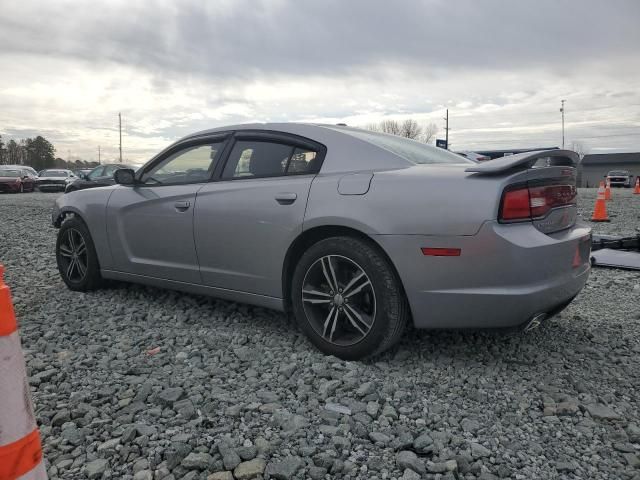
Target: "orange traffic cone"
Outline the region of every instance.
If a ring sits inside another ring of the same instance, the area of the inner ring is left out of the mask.
[[[4,284],[3,277],[4,267],[0,264],[0,428],[0,480],[47,480],[47,475],[44,468],[40,437],[33,410],[29,388],[26,376],[26,370],[18,332],[18,327],[15,317],[8,286]]]
[[[605,200],[611,200],[611,190],[610,179],[607,178],[606,182],[605,191]]]
[[[636,180],[635,187],[633,193],[636,194],[640,194],[640,177],[637,177]]]
[[[595,204],[594,211],[592,216],[591,221],[596,222],[609,222],[610,220],[607,215],[606,206],[605,194],[605,190],[604,182],[600,182],[597,194],[597,199]]]

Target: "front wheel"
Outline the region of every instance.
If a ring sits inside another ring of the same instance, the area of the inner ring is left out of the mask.
[[[56,244],[56,258],[59,272],[62,279],[69,289],[76,291],[89,291],[100,287],[102,282],[97,256],[91,236],[87,227],[83,221],[75,217],[70,217],[63,222],[59,231]]]
[[[314,244],[303,254],[296,267],[292,282],[292,306],[297,322],[315,346],[324,353],[348,360],[355,360],[379,353],[389,348],[399,340],[409,317],[408,305],[399,280],[393,268],[376,245],[369,241],[351,237],[332,237]]]

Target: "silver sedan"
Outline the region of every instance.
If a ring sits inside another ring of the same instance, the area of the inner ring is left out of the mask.
[[[447,151],[407,139],[341,126],[304,124],[254,124],[214,129],[187,136],[162,151],[136,172],[126,169],[115,172],[116,185],[65,194],[56,201],[52,221],[59,229],[56,252],[60,276],[71,290],[84,291],[98,288],[104,279],[143,283],[291,312],[312,343],[325,353],[353,360],[383,351],[397,342],[408,323],[420,328],[529,328],[566,307],[583,287],[589,274],[590,229],[577,219],[575,153],[563,150],[527,153],[476,164]]]

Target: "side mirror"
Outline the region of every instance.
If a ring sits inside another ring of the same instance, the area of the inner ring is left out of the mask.
[[[117,184],[124,185],[128,185],[130,186],[135,184],[135,174],[134,170],[130,169],[119,169],[114,172],[114,179]]]

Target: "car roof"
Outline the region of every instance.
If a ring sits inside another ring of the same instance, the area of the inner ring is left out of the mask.
[[[334,125],[315,123],[301,123],[287,122],[285,123],[256,123],[232,125],[205,130],[194,133],[182,138],[179,142],[212,134],[235,131],[271,131],[295,135],[310,139],[327,146],[327,153],[322,166],[322,173],[376,170],[387,170],[410,167],[413,163],[387,150],[349,134],[349,130],[359,131],[359,129],[342,125]]]

